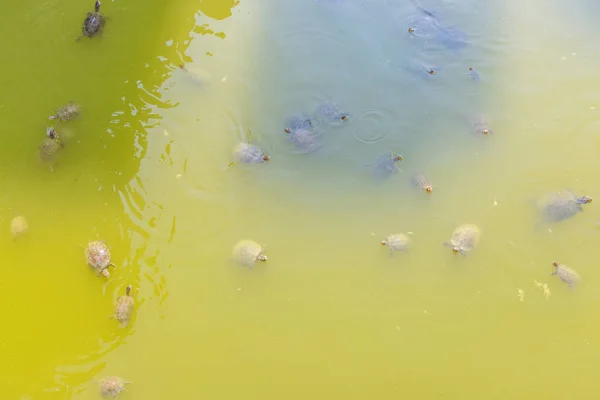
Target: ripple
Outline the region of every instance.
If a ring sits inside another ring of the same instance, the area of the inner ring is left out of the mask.
[[[377,108],[368,108],[352,118],[352,134],[355,139],[361,143],[370,145],[382,142],[388,138],[388,133],[391,120],[390,113]]]

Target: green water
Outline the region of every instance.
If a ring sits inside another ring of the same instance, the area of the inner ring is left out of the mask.
[[[0,103],[3,144],[0,148],[0,249],[3,328],[0,337],[0,389],[5,399],[97,399],[99,378],[117,374],[132,383],[119,399],[213,398],[218,399],[390,398],[508,399],[592,399],[600,387],[593,375],[600,351],[596,338],[600,324],[595,312],[600,274],[594,265],[599,215],[593,202],[571,220],[537,229],[536,197],[565,188],[600,199],[597,187],[600,115],[593,4],[583,1],[568,7],[536,2],[427,2],[447,25],[455,25],[468,34],[469,45],[458,51],[405,33],[418,14],[411,6],[389,1],[230,2],[104,1],[102,11],[110,18],[101,37],[76,42],[82,20],[94,2],[25,0],[5,6],[0,73],[4,96]],[[346,124],[320,127],[322,148],[310,154],[297,154],[282,130],[288,115],[310,113],[324,100],[334,100],[350,117]],[[58,125],[67,141],[52,170],[39,162],[38,148],[55,109],[72,99],[84,106],[81,118]],[[82,255],[88,240],[106,239],[117,267],[108,280],[94,275]],[[272,158],[266,165],[228,167],[234,143],[247,139],[247,129]],[[443,244],[460,223],[475,223],[483,230],[479,246],[466,257],[455,256]],[[269,260],[250,270],[232,264],[231,247],[244,237],[265,244]],[[108,318],[128,284],[133,285],[137,311],[126,329]],[[372,180],[370,165],[389,150],[403,154],[399,172],[383,182]],[[390,255],[379,241],[394,232],[410,232],[413,242],[410,253]],[[583,282],[573,291],[551,274],[554,259],[579,271]],[[469,119],[485,114],[495,134],[486,138],[470,135]],[[415,171],[427,174],[435,189],[431,196],[413,189],[408,180]],[[8,225],[19,214],[29,221],[28,234],[13,241]],[[465,74],[471,65],[482,75],[478,86]],[[440,67],[434,78],[422,73],[425,67]]]

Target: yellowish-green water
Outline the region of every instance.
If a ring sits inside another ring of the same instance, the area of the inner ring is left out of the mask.
[[[121,399],[209,398],[214,399],[394,398],[445,399],[593,399],[600,388],[594,376],[600,354],[598,304],[600,275],[596,266],[599,215],[594,202],[573,219],[537,229],[536,198],[566,188],[598,199],[600,104],[594,4],[581,0],[567,6],[538,2],[424,2],[445,23],[467,33],[469,45],[456,51],[405,31],[419,17],[413,6],[387,0],[282,2],[278,1],[104,1],[102,11],[110,18],[101,37],[74,42],[91,2],[26,0],[6,6],[0,50],[6,60],[0,67],[3,96],[0,102],[3,144],[0,148],[0,252],[3,328],[0,335],[0,388],[3,399],[97,399],[99,378],[116,374],[131,382]],[[282,129],[289,115],[311,113],[324,100],[334,100],[350,117],[346,124],[320,126],[322,147],[310,154],[297,154]],[[81,118],[58,125],[68,142],[52,170],[38,162],[38,148],[54,110],[71,99],[83,105]],[[87,268],[83,253],[88,240],[106,239],[117,267],[107,281]],[[247,129],[272,158],[266,165],[227,167],[234,144],[247,138]],[[460,223],[475,223],[483,230],[479,246],[466,257],[455,256],[443,244]],[[247,270],[231,262],[231,247],[245,237],[265,244],[269,260]],[[126,329],[108,318],[128,284],[133,284],[137,310]],[[389,150],[401,153],[400,172],[381,182],[372,179],[369,166]],[[414,244],[408,253],[390,255],[379,243],[388,233],[410,232]],[[555,259],[579,271],[583,282],[572,291],[550,272]],[[470,135],[469,119],[485,114],[494,133],[486,138]],[[426,173],[435,188],[431,196],[412,188],[408,179],[416,171]],[[19,214],[28,218],[29,233],[13,241],[9,221]],[[471,65],[482,75],[478,85],[465,73]],[[431,66],[440,69],[433,78],[422,72]]]

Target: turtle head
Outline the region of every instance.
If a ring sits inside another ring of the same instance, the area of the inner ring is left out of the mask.
[[[285,133],[290,134],[291,133],[291,129],[290,128],[286,128],[284,129]]]
[[[347,115],[342,115],[341,118],[342,121],[347,121],[348,119]]]
[[[411,26],[411,27],[408,28],[408,33],[412,33],[411,34],[415,32],[415,28]]]
[[[430,75],[435,75],[436,71],[432,68],[431,68],[427,70],[427,73]]]
[[[482,132],[484,135],[488,135],[490,132],[490,130],[486,128],[485,127],[482,131]]]
[[[556,269],[559,265],[560,264],[556,261],[553,261],[552,264]]]
[[[592,202],[592,198],[588,196],[583,196],[579,198],[578,197],[577,202],[580,204],[587,204]]]
[[[386,240],[382,240],[381,243],[382,246],[384,246],[388,245],[388,242]]]
[[[433,190],[432,185],[426,185],[424,188],[424,189],[427,193],[431,193]]]
[[[452,248],[452,252],[455,254],[459,253],[460,251],[461,253],[461,249],[457,246],[453,246]]]
[[[110,273],[107,268],[106,268],[102,270],[101,274],[105,277],[107,278],[110,277]]]
[[[403,157],[400,155],[398,155],[394,157],[394,161],[397,162],[403,160]]]
[[[129,285],[126,288],[126,295],[129,296],[130,296],[130,294],[132,287],[133,286]]]
[[[269,161],[270,159],[271,158],[267,155],[264,155],[262,159],[264,160],[262,161]]]
[[[268,257],[266,255],[262,254],[261,253],[258,257],[257,255],[257,260],[259,261],[263,261],[263,262],[267,261]]]
[[[101,6],[101,2],[98,0],[95,3],[95,12],[99,12],[100,6]]]
[[[55,139],[57,135],[55,129],[52,127],[48,127],[47,130],[47,136],[52,139]]]
[[[468,68],[469,71],[473,71],[473,68],[471,67]]]

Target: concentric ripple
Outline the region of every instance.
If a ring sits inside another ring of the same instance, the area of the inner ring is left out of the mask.
[[[390,113],[381,109],[371,108],[367,108],[358,114],[352,117],[352,124],[351,129],[353,137],[361,143],[370,145],[382,142],[388,138],[391,127],[391,117]]]

